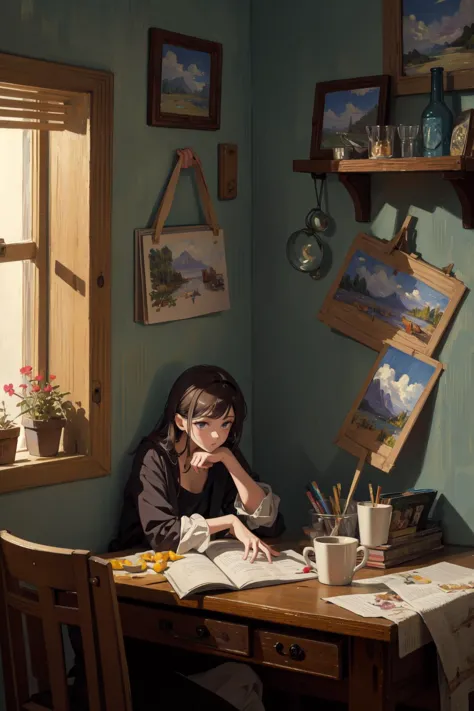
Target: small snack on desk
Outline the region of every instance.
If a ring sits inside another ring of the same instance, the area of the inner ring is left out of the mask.
[[[131,566],[132,564],[129,560],[111,559],[110,562],[113,570],[122,570],[124,569],[124,565]]]
[[[157,573],[162,573],[168,566],[168,561],[166,560],[158,560],[153,566],[153,570]]]
[[[183,555],[179,555],[173,551],[169,551],[169,560],[173,562],[184,558],[184,556]]]
[[[152,551],[147,551],[139,556],[141,560],[145,562],[146,563],[154,563],[155,561],[155,553]]]

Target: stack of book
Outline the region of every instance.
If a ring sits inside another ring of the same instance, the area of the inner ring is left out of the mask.
[[[367,567],[378,568],[382,569],[391,568],[423,557],[431,553],[442,549],[442,532],[440,526],[435,523],[429,523],[426,528],[418,531],[415,530],[401,535],[399,531],[390,536],[387,544],[373,548],[369,548],[369,554]]]

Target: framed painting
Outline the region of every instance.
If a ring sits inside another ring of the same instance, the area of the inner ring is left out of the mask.
[[[220,126],[221,82],[222,66],[222,44],[155,28],[150,28],[149,34],[148,95],[148,125],[190,129],[217,130]]]
[[[316,83],[312,124],[311,158],[332,158],[334,147],[342,145],[340,134],[344,134],[359,143],[368,144],[366,125],[386,125],[388,116],[389,84],[389,76],[380,75]]]
[[[408,348],[418,353],[431,356],[454,315],[466,289],[465,285],[458,279],[427,263],[398,249],[391,250],[392,243],[361,233],[355,239],[337,276],[329,291],[318,315],[319,319],[330,327],[378,351],[382,349],[386,340],[391,340],[397,346]]]
[[[383,38],[384,72],[392,76],[392,86],[394,95],[429,93],[431,84],[430,69],[436,66],[443,66],[445,70],[447,90],[469,90],[474,88],[474,3],[468,0],[384,0]]]
[[[467,109],[459,114],[455,121],[450,144],[450,156],[472,156],[474,139],[474,124],[473,120],[474,114],[474,109]]]
[[[442,364],[423,355],[414,353],[406,348],[387,343],[378,358],[345,421],[337,437],[336,444],[359,458],[367,451],[367,461],[374,466],[386,472],[391,470],[428,397],[436,383],[444,368]]]
[[[154,228],[139,229],[135,231],[135,321],[148,325],[192,318],[230,309],[230,303],[223,230],[216,234],[207,226],[164,228],[159,243],[153,242]]]

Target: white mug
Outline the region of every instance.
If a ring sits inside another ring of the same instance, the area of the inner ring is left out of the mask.
[[[354,573],[366,565],[368,557],[368,550],[363,546],[359,546],[357,539],[344,536],[325,536],[314,538],[313,543],[314,547],[306,547],[303,551],[303,556],[307,564],[317,572],[319,581],[326,585],[346,585],[351,583]],[[363,554],[363,560],[356,566],[357,554],[361,550]],[[309,557],[313,552],[316,559],[316,564]]]
[[[364,546],[373,547],[387,544],[389,533],[392,514],[392,506],[387,504],[376,504],[375,506],[370,502],[362,502],[357,505],[360,541]]]

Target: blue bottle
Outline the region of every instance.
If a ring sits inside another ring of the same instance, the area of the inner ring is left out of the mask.
[[[431,93],[430,102],[423,112],[421,121],[422,125],[423,153],[424,157],[436,157],[446,155],[450,155],[450,143],[453,126],[453,114],[444,101],[443,77],[444,67],[436,67],[431,69]]]

